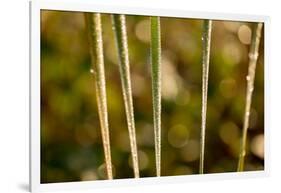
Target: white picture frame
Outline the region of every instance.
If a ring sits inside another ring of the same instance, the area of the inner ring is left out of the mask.
[[[197,12],[185,10],[171,10],[158,9],[154,7],[149,8],[131,7],[120,4],[109,5],[96,2],[84,1],[52,1],[30,1],[30,188],[31,192],[38,192],[81,189],[108,187],[132,186],[139,185],[143,185],[159,183],[175,183],[193,181],[217,180],[245,178],[264,177],[269,175],[270,168],[269,133],[270,127],[268,118],[269,116],[269,102],[268,97],[269,89],[269,70],[270,66],[269,59],[269,36],[270,20],[267,16],[218,13]],[[54,10],[69,11],[96,12],[105,13],[116,13],[153,16],[161,16],[183,18],[212,19],[217,20],[245,21],[252,22],[263,22],[265,38],[264,55],[265,62],[264,72],[265,88],[264,86],[265,106],[265,154],[264,171],[233,173],[207,174],[201,175],[162,177],[158,178],[154,177],[134,179],[125,179],[94,181],[58,183],[40,184],[40,9]]]

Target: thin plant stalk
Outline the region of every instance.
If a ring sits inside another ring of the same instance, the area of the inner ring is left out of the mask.
[[[125,15],[121,15],[113,14],[112,19],[113,29],[115,33],[116,44],[118,53],[119,63],[120,77],[121,75],[122,90],[125,107],[129,136],[131,151],[133,165],[134,175],[135,178],[139,178],[139,170],[138,157],[136,137],[136,133],[134,117],[134,112],[132,94],[130,71],[129,58],[128,47],[126,27],[126,20]]]
[[[207,104],[208,86],[209,66],[210,55],[211,41],[212,21],[210,20],[204,20],[203,23],[202,45],[203,52],[202,57],[202,97],[201,122],[201,127],[200,148],[200,158],[199,169],[199,173],[202,174],[204,173],[204,162],[205,142],[206,120],[207,108]]]
[[[85,18],[88,35],[90,51],[91,59],[92,66],[91,73],[93,73],[95,79],[96,95],[99,116],[101,129],[103,146],[105,157],[106,171],[108,179],[113,179],[112,168],[111,156],[110,143],[109,131],[108,116],[107,106],[106,93],[106,87],[104,67],[103,44],[102,34],[101,15],[98,13],[85,13]]]
[[[238,165],[237,171],[240,172],[244,170],[244,166],[246,151],[247,136],[247,132],[249,125],[250,112],[252,100],[252,96],[254,88],[254,84],[256,67],[257,62],[259,53],[259,48],[261,36],[261,33],[263,24],[261,23],[255,23],[253,27],[253,35],[252,35],[250,51],[249,56],[249,61],[248,74],[246,77],[247,83],[246,98],[246,102],[244,115],[244,119],[243,130],[240,149]]]
[[[152,87],[153,109],[154,131],[155,146],[156,168],[156,175],[159,177],[161,174],[161,40],[160,17],[153,16],[152,18],[151,16],[151,60],[152,82]]]

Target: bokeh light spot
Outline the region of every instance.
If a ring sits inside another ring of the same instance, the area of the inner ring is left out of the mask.
[[[187,144],[189,136],[189,131],[186,126],[179,124],[180,125],[176,125],[170,128],[168,132],[168,140],[169,142],[173,147],[180,148]]]
[[[80,176],[80,177],[82,181],[86,181],[97,180],[98,178],[98,177],[95,170],[85,170],[87,171],[83,171]]]
[[[181,151],[181,155],[184,161],[189,162],[196,161],[199,157],[199,150],[200,146],[199,141],[193,139],[188,141],[187,145],[184,146]]]
[[[244,44],[249,45],[251,42],[251,36],[252,32],[249,26],[245,25],[243,25],[239,27],[238,33],[238,37],[240,41]]]
[[[137,38],[141,41],[145,43],[150,43],[150,23],[149,19],[144,19],[146,20],[143,20],[137,23],[135,29],[135,33]]]
[[[223,123],[219,131],[219,135],[221,139],[224,143],[229,145],[232,146],[236,141],[239,137],[239,129],[235,123],[229,121],[224,123]]]
[[[149,163],[149,159],[147,154],[143,151],[139,150],[138,152],[139,164],[139,169],[142,170],[146,169],[148,167]],[[130,167],[133,168],[132,158],[130,155],[128,161]]]
[[[251,152],[258,157],[262,159],[264,159],[264,135],[262,134],[260,134],[256,136],[252,139],[251,146]]]
[[[222,96],[226,98],[230,98],[234,97],[237,93],[236,92],[237,87],[236,82],[235,80],[231,78],[226,78],[228,79],[225,79],[221,81],[219,86],[220,90]]]
[[[104,163],[98,167],[98,175],[100,179],[107,179],[106,168],[105,163]],[[115,169],[114,165],[112,165],[112,169],[113,177],[115,176]]]

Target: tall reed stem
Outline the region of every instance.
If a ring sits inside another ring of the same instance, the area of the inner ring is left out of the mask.
[[[116,44],[118,53],[119,61],[119,67],[121,79],[124,103],[125,103],[125,108],[127,120],[129,135],[130,144],[132,157],[134,174],[135,178],[139,178],[139,172],[138,157],[136,137],[134,114],[132,95],[131,83],[130,72],[129,58],[128,47],[126,27],[126,20],[125,15],[112,15],[112,19],[113,27],[115,34]]]
[[[208,85],[209,68],[210,50],[212,25],[212,21],[210,20],[204,20],[203,23],[202,45],[203,52],[202,57],[202,98],[201,123],[201,127],[200,148],[200,158],[199,169],[199,173],[202,174],[204,173],[204,161],[205,141],[206,122],[207,106]]]
[[[153,16],[155,17],[151,17],[151,59],[152,81],[152,87],[153,109],[154,131],[155,145],[156,168],[156,175],[159,177],[161,174],[161,38],[160,23],[160,19],[161,18]]]
[[[107,102],[106,97],[106,87],[104,67],[103,44],[102,34],[101,15],[98,13],[85,13],[85,18],[87,29],[89,42],[91,59],[92,67],[92,71],[94,75],[95,80],[96,94],[98,110],[100,122],[102,137],[105,159],[107,176],[108,180],[113,178],[112,169],[111,155],[110,144],[109,130],[108,119]]]
[[[257,62],[259,53],[259,48],[261,36],[261,33],[263,24],[261,23],[255,23],[252,30],[253,34],[252,35],[250,51],[249,56],[249,61],[248,74],[246,78],[247,82],[246,101],[244,116],[243,132],[242,135],[240,150],[238,165],[237,171],[239,172],[244,170],[244,166],[246,151],[247,136],[247,132],[249,125],[250,111],[252,100],[252,96],[254,88],[254,84],[256,67]]]

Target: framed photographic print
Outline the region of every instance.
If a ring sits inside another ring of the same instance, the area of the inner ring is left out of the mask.
[[[268,172],[268,125],[267,121],[268,57],[268,33],[269,17],[262,16],[193,12],[186,10],[169,10],[108,5],[79,1],[33,1],[30,5],[31,20],[30,95],[30,184],[32,192],[54,190],[163,183],[200,180],[265,176]]]

